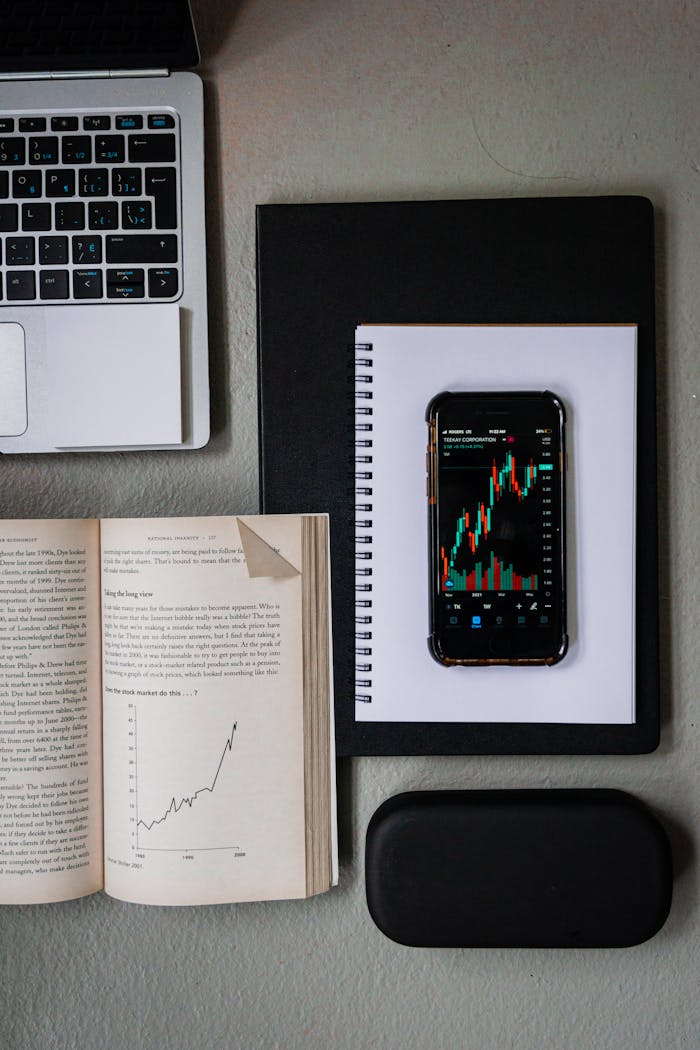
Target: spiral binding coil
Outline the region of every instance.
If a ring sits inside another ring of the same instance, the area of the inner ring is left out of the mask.
[[[372,703],[371,691],[372,652],[372,549],[372,465],[373,431],[372,352],[372,344],[356,344],[355,349],[355,395],[354,400],[355,428],[355,453],[354,457],[355,499],[355,694],[355,702]]]

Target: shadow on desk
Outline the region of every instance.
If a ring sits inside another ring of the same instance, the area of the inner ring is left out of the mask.
[[[207,68],[221,50],[225,49],[237,17],[244,4],[235,0],[191,0],[191,4],[198,43],[200,51],[200,72],[205,73]]]

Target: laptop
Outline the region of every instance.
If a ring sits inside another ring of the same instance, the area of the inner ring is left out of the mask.
[[[203,154],[203,92],[200,78],[189,70],[200,58],[188,0],[69,0],[0,0],[0,427],[0,452],[14,453],[140,449],[188,449],[202,447],[209,438],[209,402]]]

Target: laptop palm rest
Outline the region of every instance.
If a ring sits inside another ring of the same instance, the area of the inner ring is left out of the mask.
[[[27,427],[27,411],[25,353],[25,334],[21,325],[14,322],[0,323],[0,436],[17,436],[23,434]]]
[[[58,448],[99,448],[181,443],[182,437],[181,351],[179,309],[177,304],[137,304],[124,305],[66,306],[46,313],[46,332],[48,383],[48,438]]]

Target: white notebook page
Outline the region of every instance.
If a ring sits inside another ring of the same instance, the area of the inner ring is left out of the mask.
[[[372,345],[371,351],[358,350],[356,360],[373,362],[357,368],[357,424],[373,428],[357,432],[358,439],[371,439],[373,446],[357,448],[358,455],[372,453],[372,465],[358,462],[357,473],[372,471],[372,479],[357,480],[357,488],[372,486],[371,498],[360,493],[356,497],[358,521],[370,521],[371,544],[358,544],[358,552],[373,554],[357,562],[358,570],[371,568],[371,576],[358,576],[358,583],[371,582],[372,590],[356,596],[372,605],[358,608],[358,619],[369,617],[372,623],[358,624],[358,639],[357,681],[371,683],[355,691],[371,699],[354,704],[357,721],[500,722],[623,724],[634,723],[635,522],[636,326],[373,326],[358,327],[355,343]],[[551,389],[564,401],[567,415],[567,609],[569,650],[562,662],[550,667],[443,667],[428,653],[429,613],[427,513],[425,489],[428,402],[440,391],[509,391]]]

